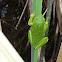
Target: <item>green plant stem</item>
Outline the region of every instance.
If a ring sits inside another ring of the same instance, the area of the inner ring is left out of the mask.
[[[38,50],[35,50],[31,45],[31,62],[37,62],[38,60]]]
[[[32,0],[32,14],[35,10],[35,17],[37,14],[41,14],[42,10],[42,0]],[[37,62],[38,60],[38,50],[35,50],[31,45],[31,62]]]

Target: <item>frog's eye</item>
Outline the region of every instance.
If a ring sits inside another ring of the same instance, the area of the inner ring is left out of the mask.
[[[32,18],[35,16],[35,13],[34,13],[29,16]]]

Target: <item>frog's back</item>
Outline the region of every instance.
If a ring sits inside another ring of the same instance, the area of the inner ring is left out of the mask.
[[[33,23],[34,21],[34,23],[31,29],[32,38],[32,42],[34,45],[35,43],[35,47],[37,42],[39,42],[44,36],[43,31],[45,20],[43,16],[41,15],[39,15],[35,17]],[[33,42],[34,42],[34,43],[33,43]]]

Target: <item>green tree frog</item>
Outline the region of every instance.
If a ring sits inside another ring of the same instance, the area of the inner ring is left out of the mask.
[[[28,22],[28,25],[31,26],[29,31],[28,32],[28,38],[30,42],[31,45],[36,49],[40,48],[42,46],[46,43],[47,43],[48,39],[48,37],[45,37],[45,32],[48,26],[48,21],[46,20],[45,22],[45,19],[43,15],[41,14],[40,14],[35,17],[34,18],[35,14],[36,13],[34,13],[30,15],[30,18]]]

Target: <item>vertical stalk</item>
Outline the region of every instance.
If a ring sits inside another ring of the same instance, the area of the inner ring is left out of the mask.
[[[32,0],[32,14],[35,10],[35,17],[37,14],[41,14],[42,10],[42,0]],[[37,62],[38,60],[38,50],[35,50],[31,45],[31,62]]]
[[[53,0],[47,0],[47,6],[48,10],[46,16],[47,18],[48,16],[48,28],[46,32],[46,36],[48,36],[48,32],[50,24],[51,14],[52,8]]]
[[[35,50],[31,45],[31,62],[37,62],[38,60],[38,50]]]

